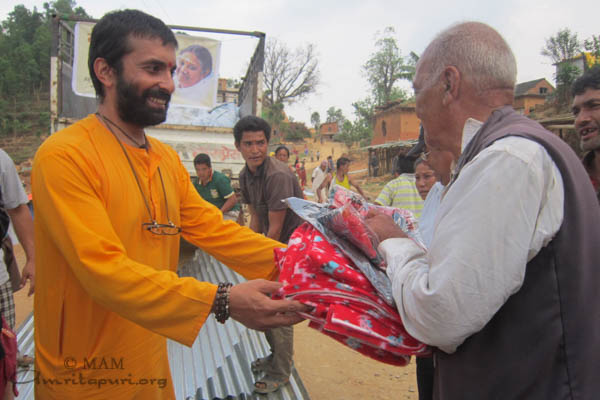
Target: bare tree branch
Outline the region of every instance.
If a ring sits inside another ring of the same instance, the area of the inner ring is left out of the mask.
[[[311,93],[315,92],[316,88],[320,82],[317,54],[314,45],[309,44],[304,48],[299,48],[292,52],[282,43],[274,39],[268,39],[265,49],[265,63],[264,72],[267,100],[269,104],[282,103],[292,103],[302,99]]]

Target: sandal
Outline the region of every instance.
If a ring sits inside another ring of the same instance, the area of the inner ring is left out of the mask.
[[[254,387],[254,392],[261,394],[266,394],[274,392],[278,390],[289,382],[289,379],[282,380],[276,380],[268,376],[264,376],[261,380],[255,382]]]
[[[265,357],[256,359],[256,360],[251,363],[251,368],[252,372],[257,373],[265,371],[265,370],[267,366],[270,362],[272,357],[272,355],[270,355]]]

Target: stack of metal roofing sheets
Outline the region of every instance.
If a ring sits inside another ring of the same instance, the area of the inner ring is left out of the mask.
[[[278,391],[268,395],[253,394],[254,381],[257,377],[250,370],[250,362],[269,353],[269,347],[262,333],[248,329],[235,321],[230,320],[224,324],[218,324],[212,315],[207,319],[191,349],[168,339],[168,351],[173,384],[177,400],[249,399],[262,399],[266,400],[279,399],[309,399],[308,394],[295,368],[293,369],[289,384],[284,386]],[[203,281],[215,282],[228,281],[235,284],[244,281],[242,277],[199,249],[193,259],[179,268],[180,276],[191,276]],[[24,354],[34,354],[33,318],[31,315],[19,329],[17,333],[20,351]],[[34,370],[22,370],[18,374],[20,399],[33,399]]]

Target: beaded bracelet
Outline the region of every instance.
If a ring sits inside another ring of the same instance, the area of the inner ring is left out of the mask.
[[[218,286],[217,293],[215,299],[215,304],[214,311],[215,317],[218,322],[223,323],[229,318],[229,293],[232,283],[226,282],[221,282]]]

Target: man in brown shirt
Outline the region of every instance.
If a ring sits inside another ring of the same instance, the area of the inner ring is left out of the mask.
[[[240,174],[240,185],[243,203],[248,203],[251,217],[250,228],[256,232],[261,233],[272,239],[287,243],[294,230],[303,222],[282,200],[292,196],[302,198],[302,191],[296,178],[286,164],[268,155],[268,143],[270,139],[271,128],[265,120],[254,116],[247,116],[239,120],[234,129],[235,145],[247,163]],[[265,372],[264,376],[255,383],[255,391],[259,393],[269,393],[275,391],[288,382],[291,371],[293,350],[293,327],[285,327],[268,330],[264,333],[271,347],[271,354],[252,363],[253,372]]]
[[[589,176],[600,203],[600,66],[596,66],[577,79],[572,86],[573,100],[572,110],[575,117],[575,128],[580,137],[580,145],[582,150],[586,153],[582,161],[585,168]]]

